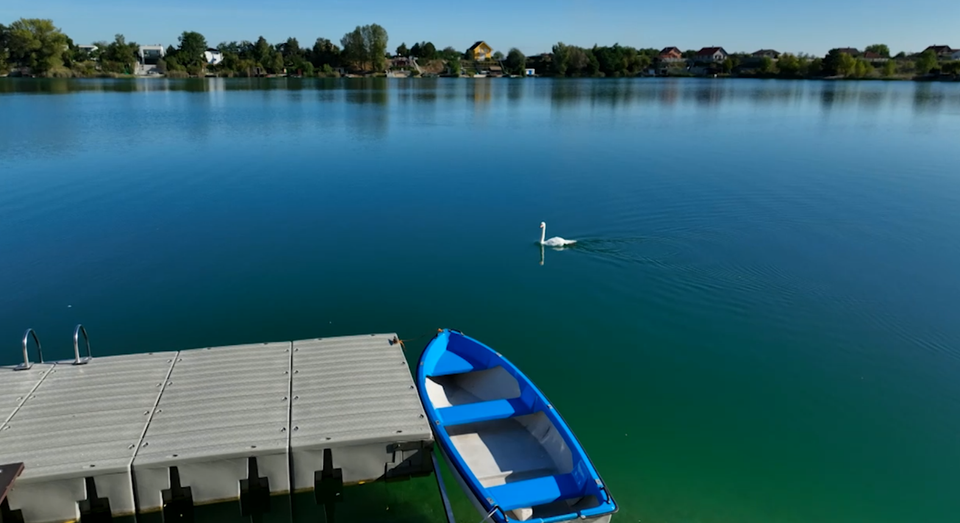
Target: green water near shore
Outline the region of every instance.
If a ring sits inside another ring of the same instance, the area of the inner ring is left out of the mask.
[[[17,363],[23,329],[36,328],[49,358],[71,357],[70,336],[76,322],[89,328],[95,356],[384,331],[411,340],[442,327],[458,328],[500,350],[537,382],[572,426],[622,507],[614,521],[736,523],[952,521],[960,509],[960,384],[960,188],[955,141],[960,134],[960,84],[683,80],[217,80],[206,81],[0,81],[0,364]],[[432,477],[406,483],[366,486],[342,512],[366,520],[393,504],[392,521],[440,521]],[[577,247],[559,251],[537,247],[542,220],[549,235],[579,240]],[[424,337],[406,345],[411,363],[427,341]],[[459,520],[480,521],[459,499]]]

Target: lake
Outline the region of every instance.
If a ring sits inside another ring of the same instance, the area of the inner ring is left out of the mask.
[[[545,79],[131,80],[38,81],[0,79],[0,364],[18,363],[23,330],[36,328],[48,359],[71,358],[70,335],[77,322],[88,327],[95,356],[378,332],[398,332],[413,363],[436,328],[458,328],[500,350],[537,383],[575,431],[622,508],[613,522],[794,523],[937,523],[955,519],[960,508],[960,279],[960,84],[688,79],[556,80]],[[579,240],[572,249],[540,251],[540,221],[548,235]],[[416,499],[430,481],[384,488],[389,498]],[[440,511],[424,507],[410,521],[440,521]],[[474,523],[481,518],[460,500],[457,519]],[[410,504],[431,505],[432,490]]]

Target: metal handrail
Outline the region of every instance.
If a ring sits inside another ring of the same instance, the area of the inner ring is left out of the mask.
[[[73,339],[75,358],[73,365],[82,365],[87,363],[92,360],[92,356],[88,334],[82,324],[78,324],[75,329]],[[81,359],[79,349],[79,336],[82,331],[85,342],[87,355],[86,358]]]
[[[15,370],[29,370],[34,365],[29,360],[27,345],[31,334],[37,347],[39,363],[43,363],[42,350],[37,334],[32,328],[28,328],[24,334],[22,342],[22,346],[24,362],[16,367]]]

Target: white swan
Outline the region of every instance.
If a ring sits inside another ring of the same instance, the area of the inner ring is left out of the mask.
[[[576,243],[576,240],[567,240],[560,237],[555,237],[545,240],[545,230],[546,226],[545,222],[541,222],[540,227],[542,229],[542,233],[540,243],[541,245],[554,246],[559,246],[570,245]]]

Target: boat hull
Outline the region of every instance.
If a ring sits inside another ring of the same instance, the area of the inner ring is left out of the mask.
[[[491,521],[503,522],[503,519],[497,519],[498,514],[491,515],[489,511],[485,509],[483,505],[467,484],[464,478],[453,465],[445,453],[441,451],[442,458],[449,471],[448,475],[453,476],[456,482],[469,500],[474,508],[481,517],[485,518],[477,523],[483,523]],[[572,518],[567,521],[574,519],[588,523],[610,523],[613,514],[606,514],[601,516],[589,517],[584,519],[576,518]]]

